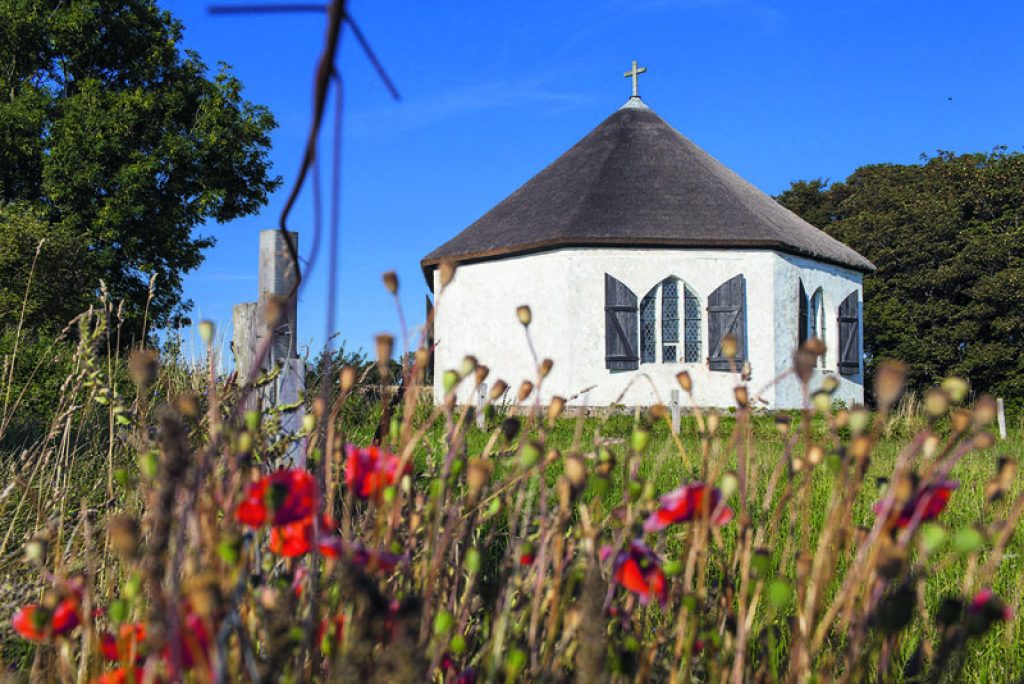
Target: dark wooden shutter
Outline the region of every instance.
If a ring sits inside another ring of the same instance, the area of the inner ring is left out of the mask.
[[[838,311],[839,357],[839,371],[841,375],[848,376],[859,374],[861,366],[860,318],[860,310],[858,292],[854,291],[840,303]]]
[[[638,308],[636,295],[625,285],[610,275],[605,274],[606,368],[613,370],[636,370],[639,364],[638,353]]]
[[[801,279],[799,282],[798,302],[799,308],[798,331],[798,345],[802,345],[808,338],[809,334],[809,303],[807,294]]]
[[[737,353],[734,361],[737,371],[746,358],[745,291],[745,279],[743,275],[738,275],[724,283],[711,293],[708,300],[709,352],[709,368],[715,371],[728,371],[732,369],[729,358],[722,352],[722,341],[728,335],[734,335],[737,341]]]

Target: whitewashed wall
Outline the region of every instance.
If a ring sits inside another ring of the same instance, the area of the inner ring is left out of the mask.
[[[794,273],[818,274],[831,285],[826,295],[827,311],[834,312],[842,284],[859,286],[859,275],[762,250],[578,249],[560,250],[459,266],[454,279],[443,294],[435,272],[435,400],[443,399],[442,377],[445,370],[459,368],[465,355],[472,355],[491,369],[489,384],[499,377],[510,384],[513,396],[523,378],[536,382],[536,368],[515,310],[520,304],[529,304],[534,315],[530,331],[538,358],[552,358],[555,368],[542,385],[541,401],[556,395],[571,398],[571,405],[645,405],[668,402],[671,390],[679,388],[674,375],[685,368],[693,378],[695,400],[700,406],[734,406],[733,390],[739,379],[731,373],[709,371],[704,360],[708,353],[706,303],[708,294],[737,273],[745,275],[748,354],[752,369],[751,390],[765,387],[759,403],[770,408],[801,405],[799,386],[794,392],[787,384],[773,385],[771,381],[790,363],[797,319],[796,297],[777,281]],[[640,298],[667,276],[678,276],[702,300],[702,341],[701,363],[641,364],[639,371],[610,372],[605,367],[604,273],[622,281]],[[468,404],[474,400],[470,381],[460,388],[459,401]]]
[[[783,254],[776,254],[775,296],[778,303],[775,324],[775,339],[776,365],[781,371],[790,367],[797,342],[798,301],[799,283],[801,279],[809,297],[820,287],[823,293],[825,314],[825,338],[826,350],[824,367],[816,369],[809,385],[810,392],[819,388],[825,375],[835,375],[841,382],[834,396],[848,405],[863,404],[863,361],[859,373],[854,376],[841,376],[838,372],[839,338],[838,333],[838,306],[852,292],[857,291],[862,310],[862,274],[852,270],[799,257]],[[777,406],[781,408],[802,407],[804,400],[801,384],[791,375],[778,383],[775,394]],[[863,348],[863,311],[861,310],[859,337]]]

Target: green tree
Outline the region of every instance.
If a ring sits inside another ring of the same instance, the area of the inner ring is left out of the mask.
[[[869,372],[883,358],[897,358],[910,364],[911,385],[918,390],[947,375],[958,374],[969,377],[975,389],[994,392],[1008,397],[1024,397],[1024,155],[998,148],[991,153],[959,154],[941,152],[914,165],[876,164],[859,168],[843,182],[830,185],[822,180],[798,181],[778,197],[781,203],[872,260],[879,270],[865,277],[864,343]]]
[[[125,302],[125,318],[137,333],[146,306],[149,278],[157,275],[155,296],[149,306],[149,321],[156,326],[183,324],[191,303],[182,300],[181,275],[202,263],[204,250],[215,242],[196,230],[208,219],[224,222],[256,212],[280,181],[269,173],[269,132],[277,125],[269,111],[242,98],[242,86],[223,63],[212,77],[197,54],[179,49],[183,26],[151,0],[0,0],[0,205],[18,204],[0,211],[0,243],[16,245],[17,255],[32,255],[40,238],[46,237],[40,263],[48,264],[51,257],[61,264],[72,253],[76,264],[72,278],[42,268],[43,289],[33,288],[46,302],[32,302],[33,323],[61,327],[76,307],[104,281],[112,296]],[[9,299],[24,294],[24,278],[0,278],[0,326],[11,325]],[[4,254],[3,266],[15,259]]]

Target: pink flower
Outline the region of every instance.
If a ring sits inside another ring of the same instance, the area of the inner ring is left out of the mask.
[[[660,507],[645,522],[643,528],[645,532],[661,530],[675,523],[691,521],[698,516],[702,516],[706,513],[711,516],[713,524],[720,525],[727,523],[733,519],[733,511],[723,503],[721,491],[716,488],[709,488],[703,481],[684,485],[660,498]],[[710,491],[710,496],[705,495]]]
[[[666,579],[657,556],[649,547],[638,541],[633,541],[627,549],[618,553],[613,564],[613,578],[616,583],[640,597],[641,604],[646,604],[655,596],[662,605],[667,599]]]

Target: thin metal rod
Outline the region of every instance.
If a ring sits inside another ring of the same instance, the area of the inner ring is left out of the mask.
[[[213,5],[208,8],[209,14],[214,15],[264,14],[277,13],[322,13],[327,10],[327,6],[323,4],[269,4],[267,5]]]

